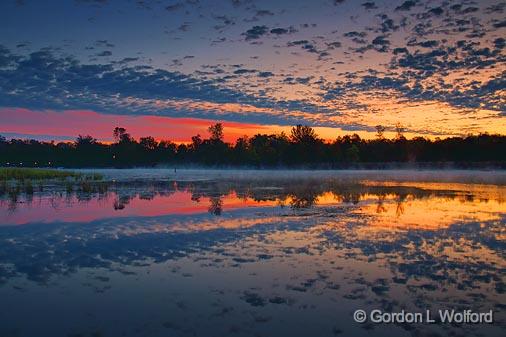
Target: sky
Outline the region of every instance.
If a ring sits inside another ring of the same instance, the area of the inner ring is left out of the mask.
[[[329,140],[341,135],[356,133],[364,137],[374,137],[376,125],[385,125],[387,137],[400,124],[407,136],[444,137],[488,132],[506,134],[506,1],[430,0],[426,1],[406,0],[379,1],[365,0],[260,1],[252,0],[121,0],[69,0],[65,1],[4,0],[0,4],[0,134],[8,138],[32,138],[44,140],[70,140],[81,134],[89,134],[103,141],[112,141],[112,129],[117,126],[125,127],[135,137],[151,135],[158,139],[188,141],[195,134],[205,135],[208,125],[223,122],[227,141],[232,141],[239,136],[260,133],[288,132],[292,124],[312,125],[322,137]]]

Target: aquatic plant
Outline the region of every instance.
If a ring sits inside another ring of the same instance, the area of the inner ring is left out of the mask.
[[[81,174],[70,171],[64,171],[52,169],[26,168],[0,168],[0,180],[18,180],[22,181],[27,179],[42,180],[54,179],[71,177],[76,178],[81,176]]]

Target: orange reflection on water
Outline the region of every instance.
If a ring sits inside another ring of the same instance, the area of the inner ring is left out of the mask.
[[[473,198],[490,199],[494,199],[501,203],[506,202],[506,186],[499,185],[469,184],[451,182],[419,182],[415,181],[411,182],[401,181],[387,181],[383,182],[366,180],[361,182],[364,186],[403,187],[409,187],[431,191],[442,191],[455,192],[468,195]]]
[[[217,217],[185,219],[180,225],[176,220],[150,220],[150,231],[203,230],[218,228],[241,228],[276,221],[262,211],[258,218],[239,214],[229,217],[221,216],[223,212],[254,207],[285,208],[278,220],[290,214],[296,216],[309,216],[313,219],[320,219],[329,226],[340,226],[347,218],[362,219],[368,226],[360,226],[357,233],[368,235],[382,231],[393,231],[410,229],[435,230],[463,222],[481,222],[499,220],[506,214],[506,188],[502,186],[444,183],[396,182],[373,182],[367,181],[359,185],[340,185],[327,188],[301,185],[292,191],[276,190],[250,190],[236,192],[233,188],[222,190],[219,194],[215,191],[183,189],[174,191],[157,191],[146,188],[139,192],[123,194],[119,191],[79,198],[74,193],[68,196],[64,194],[35,196],[30,203],[25,199],[12,205],[7,201],[0,201],[0,225],[18,225],[30,223],[73,222],[89,222],[100,219],[125,218],[123,222],[133,229],[136,217],[152,217],[175,214],[180,215],[212,214]],[[314,208],[310,213],[289,213],[291,209],[303,209]],[[335,220],[327,224],[329,217]]]
[[[196,200],[192,198],[192,193],[185,191],[177,191],[170,194],[157,194],[148,198],[138,194],[123,201],[114,193],[109,193],[100,197],[94,197],[88,200],[78,200],[75,195],[69,197],[47,196],[36,197],[30,202],[17,203],[15,208],[9,207],[9,201],[0,201],[0,224],[17,225],[31,223],[69,222],[89,222],[99,219],[118,217],[141,216],[150,217],[173,214],[194,214],[211,212],[212,213],[221,212],[221,209],[231,210],[241,208],[260,206],[272,206],[277,205],[279,201],[256,201],[250,198],[241,198],[234,192],[218,198],[206,197],[201,197]]]
[[[480,222],[500,219],[500,215],[506,213],[506,203],[493,199],[488,200],[480,199],[466,199],[465,196],[455,198],[435,196],[428,198],[416,199],[411,194],[401,199],[395,195],[390,194],[382,196],[368,195],[362,199],[361,207],[353,212],[369,217],[368,228],[363,230],[392,229],[406,229],[410,228],[432,230],[447,227],[460,221],[476,221]]]
[[[362,228],[364,233],[381,229],[395,230],[412,229],[418,229],[433,230],[443,228],[461,222],[481,222],[499,220],[506,212],[506,186],[453,183],[419,182],[384,182],[364,181],[364,186],[389,187],[407,187],[425,191],[431,191],[429,195],[419,197],[412,194],[401,194],[366,195],[361,198],[361,207],[353,212],[367,216],[369,219],[367,228]]]

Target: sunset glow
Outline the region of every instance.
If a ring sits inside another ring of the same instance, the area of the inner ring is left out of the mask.
[[[0,134],[8,138],[33,138],[41,140],[69,141],[81,134],[89,134],[104,142],[112,141],[111,130],[117,126],[125,127],[135,137],[147,136],[187,143],[194,134],[206,135],[206,127],[216,122],[224,122],[226,141],[231,142],[244,135],[287,132],[292,125],[303,124],[315,127],[322,139],[332,140],[341,135],[356,133],[363,138],[374,138],[376,125],[386,126],[385,136],[395,135],[395,125],[402,125],[407,137],[422,136],[432,138],[484,133],[506,134],[505,110],[505,35],[504,6],[494,0],[469,3],[406,1],[357,2],[322,0],[318,2],[296,1],[186,1],[171,3],[148,1],[121,3],[113,1],[82,1],[68,2],[6,1],[1,5],[0,78]]]

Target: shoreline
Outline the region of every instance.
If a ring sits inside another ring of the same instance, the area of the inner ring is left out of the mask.
[[[73,170],[94,169],[167,169],[186,170],[190,169],[207,170],[250,170],[261,171],[265,170],[284,171],[312,170],[323,171],[356,170],[493,170],[506,170],[506,162],[376,162],[371,162],[367,163],[350,163],[338,165],[334,164],[324,164],[290,165],[257,166],[251,165],[206,165],[190,163],[167,163],[152,165],[145,165],[91,166],[55,165],[50,166],[0,165],[0,168],[21,168]]]

